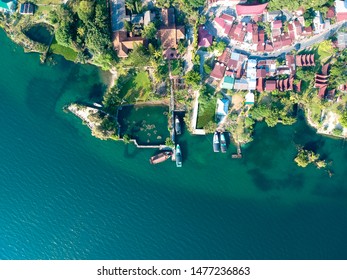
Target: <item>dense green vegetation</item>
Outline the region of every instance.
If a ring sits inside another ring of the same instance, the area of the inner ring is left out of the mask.
[[[200,91],[199,102],[198,116],[197,121],[197,128],[199,129],[203,128],[205,129],[207,133],[215,131],[217,125],[215,119],[216,102],[215,89],[212,87],[208,85],[203,85]]]
[[[326,162],[324,160],[320,160],[320,155],[315,153],[312,151],[301,148],[299,148],[298,151],[298,153],[294,160],[296,162],[299,167],[303,167],[303,168],[307,166],[311,163],[314,163],[318,169],[327,167],[326,166]]]
[[[336,88],[339,86],[347,83],[347,49],[345,49],[337,56],[337,60],[336,61],[331,67],[329,80],[330,84]]]
[[[104,69],[110,69],[114,64],[116,57],[112,47],[109,25],[108,11],[106,6],[106,2],[101,0],[94,1],[71,1],[66,5],[60,6],[55,10],[51,10],[49,20],[55,27],[55,37],[58,44],[72,49],[79,53],[79,62],[84,62],[90,59],[96,64],[100,66]]]
[[[313,8],[314,10],[327,11],[328,7],[332,6],[334,2],[333,0],[327,0],[329,1],[323,0],[273,0],[269,1],[268,9],[271,11],[276,10],[280,10],[285,9],[291,11],[295,11],[302,7],[305,9],[308,9]]]
[[[201,81],[201,77],[199,72],[194,70],[190,70],[185,76],[185,80],[186,84],[192,86],[193,88],[197,88],[199,85]]]
[[[217,57],[218,56],[222,54],[227,45],[224,41],[213,41],[213,44],[209,47],[207,48],[208,52],[216,52]]]
[[[290,98],[290,93],[281,93],[274,91],[269,95],[265,93],[259,98],[259,102],[250,110],[250,115],[253,119],[258,121],[265,120],[266,124],[271,127],[275,126],[279,122],[285,125],[289,125],[293,124],[296,120],[295,115],[293,111],[293,107],[297,100]]]

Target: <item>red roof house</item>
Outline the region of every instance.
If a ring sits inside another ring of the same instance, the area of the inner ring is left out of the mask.
[[[324,98],[325,96],[326,91],[327,87],[327,85],[324,86],[319,88],[318,96],[321,98]]]
[[[232,23],[235,19],[233,16],[226,14],[223,13],[220,17],[222,19],[227,22],[228,22]]]
[[[264,91],[263,80],[264,79],[260,77],[257,82],[257,91],[262,92]]]
[[[272,91],[277,89],[277,84],[276,80],[266,80],[265,85],[265,91]]]
[[[204,26],[200,26],[198,32],[198,46],[201,47],[208,47],[212,45],[213,41],[213,37],[207,30],[202,27]]]
[[[236,10],[237,16],[251,16],[262,15],[264,12],[268,4],[269,3],[265,3],[263,4],[250,5],[238,4],[236,6]]]
[[[225,24],[224,33],[224,35],[228,36],[232,28],[232,24]]]
[[[226,22],[224,21],[225,20],[219,17],[216,17],[214,20],[214,21],[217,26],[218,27],[222,29],[224,29],[226,24]]]
[[[265,78],[267,76],[267,72],[266,69],[257,69],[256,76],[258,78]]]
[[[323,75],[327,76],[328,74],[329,69],[330,65],[331,64],[327,63],[322,66],[322,71],[321,69],[322,75]]]
[[[218,57],[217,61],[226,65],[227,65],[230,59],[231,54],[228,48],[226,48],[223,52],[221,56]]]
[[[265,46],[265,50],[266,52],[270,52],[274,51],[274,48],[272,44],[270,43],[266,43]]]
[[[210,76],[215,79],[217,80],[221,80],[224,76],[225,70],[226,70],[226,66],[225,65],[218,62],[217,62],[214,67],[214,68],[211,73]]]
[[[282,42],[280,38],[278,39],[274,38],[275,40],[273,42],[273,48],[274,50],[278,50],[278,49],[282,48]]]
[[[288,30],[289,36],[291,40],[295,40],[296,36],[295,35],[294,28],[293,24],[289,24],[288,26]]]
[[[337,22],[347,20],[347,0],[342,1],[340,0],[336,0],[335,3]]]
[[[232,39],[237,40],[235,41],[243,42],[246,34],[246,28],[241,24],[243,23],[239,23],[230,30],[229,35]]]
[[[294,55],[288,54],[286,54],[286,65],[290,68],[291,72],[291,74],[294,74],[295,72],[295,66],[296,66],[295,64]]]
[[[299,92],[297,93],[301,92],[301,85],[302,81],[300,79],[299,81],[295,86],[294,88],[296,92]]]
[[[301,35],[302,35],[303,31],[303,29],[301,23],[299,21],[295,20],[293,23],[294,31],[296,38]]]
[[[305,27],[302,33],[302,35],[307,36],[311,36],[313,34],[313,30],[311,26],[307,27]]]
[[[280,20],[276,20],[272,22],[272,28],[274,29],[278,29],[282,28],[282,21]]]
[[[259,39],[257,38],[259,38],[258,35],[258,26],[255,24],[253,24],[252,36],[252,40],[253,44],[258,44]]]

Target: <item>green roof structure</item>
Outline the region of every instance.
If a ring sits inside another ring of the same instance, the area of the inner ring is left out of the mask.
[[[233,89],[235,80],[234,77],[230,76],[225,76],[221,85],[221,88],[226,89]]]

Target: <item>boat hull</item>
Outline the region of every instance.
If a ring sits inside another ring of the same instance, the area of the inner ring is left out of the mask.
[[[176,155],[175,153],[176,159],[176,166],[178,167],[182,167],[182,157],[181,150],[179,145],[177,145],[176,150]]]
[[[163,152],[161,153],[160,153],[150,158],[150,163],[154,165],[155,164],[161,163],[165,161],[171,157],[172,153],[173,152]]]
[[[216,152],[220,152],[220,147],[219,136],[217,132],[215,132],[213,138],[213,151]]]
[[[176,115],[175,120],[175,130],[177,135],[180,135],[181,133],[181,125],[178,117]]]
[[[222,153],[226,153],[227,149],[227,146],[224,134],[222,132],[220,135],[221,140],[220,141],[220,145],[221,151]]]

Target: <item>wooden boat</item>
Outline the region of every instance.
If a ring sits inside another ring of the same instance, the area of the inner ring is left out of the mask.
[[[172,151],[164,151],[166,152],[162,152],[156,155],[151,157],[150,159],[150,163],[153,164],[157,164],[165,161],[171,157],[172,153]]]

